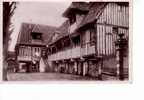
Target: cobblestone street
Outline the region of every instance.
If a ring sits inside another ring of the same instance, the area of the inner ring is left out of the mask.
[[[75,82],[75,80],[79,81],[77,80],[90,81],[98,81],[98,79],[96,78],[94,78],[86,76],[82,76],[69,74],[57,73],[9,73],[8,76],[8,81],[63,81],[74,80]],[[103,80],[116,80],[116,78],[111,76],[103,75]]]
[[[56,80],[56,81],[59,80],[96,80],[94,78],[86,77],[75,75],[68,74],[56,73],[9,73],[8,76],[8,80],[11,81],[39,81],[39,80],[43,81]]]

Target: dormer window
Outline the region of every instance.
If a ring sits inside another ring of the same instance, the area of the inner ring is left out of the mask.
[[[42,33],[34,32],[31,33],[32,39],[37,40],[42,40]]]
[[[71,25],[76,21],[76,17],[75,14],[71,14],[70,18],[69,16],[70,24]]]
[[[52,41],[55,41],[57,38],[59,33],[54,33],[54,35],[52,37]]]
[[[75,46],[80,45],[80,35],[77,36],[72,38],[73,42]]]

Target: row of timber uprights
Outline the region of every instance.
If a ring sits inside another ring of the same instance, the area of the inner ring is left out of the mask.
[[[59,73],[74,74],[76,75],[87,76],[98,78],[101,74],[102,70],[101,71],[102,67],[102,57],[97,58],[99,57],[91,58],[87,57],[87,58],[82,57],[80,58],[66,59],[64,60],[52,61],[53,71]]]

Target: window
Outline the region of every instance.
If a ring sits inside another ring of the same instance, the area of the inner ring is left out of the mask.
[[[113,32],[114,34],[118,34],[118,27],[113,27]]]
[[[37,52],[37,48],[35,46],[35,52]]]
[[[80,45],[80,35],[79,35],[75,37],[74,36],[73,41],[74,45],[77,45],[75,46]]]
[[[85,47],[84,46],[86,43],[85,34],[84,30],[82,35],[81,33],[81,47]]]
[[[73,14],[69,17],[70,23],[71,24],[73,24],[76,20],[76,16]]]
[[[51,54],[51,48],[48,48],[48,54]]]
[[[28,56],[32,55],[31,54],[31,47],[28,47]]]
[[[116,40],[118,38],[117,34],[118,36],[118,27],[113,27],[112,32],[113,30],[113,35],[115,38]]]
[[[68,39],[64,41],[64,46],[65,48],[70,47],[71,44],[69,39]]]
[[[33,32],[31,33],[32,39],[37,40],[42,40],[42,33]]]
[[[95,37],[95,33],[94,28],[90,28],[90,44],[93,45],[95,44],[96,38]]]
[[[62,42],[60,41],[56,43],[56,46],[58,50],[61,50],[62,48]]]
[[[56,53],[56,48],[54,47],[52,47],[52,53]]]
[[[43,57],[47,57],[47,50],[43,48],[41,52],[41,56]]]
[[[52,36],[52,41],[55,41],[57,39],[58,35],[58,33],[54,33],[53,38]]]
[[[22,47],[22,56],[24,56],[24,47]]]

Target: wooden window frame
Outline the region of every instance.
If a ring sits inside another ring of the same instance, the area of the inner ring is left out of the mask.
[[[91,46],[95,45],[96,38],[95,35],[96,35],[94,29],[95,31],[94,27],[93,27],[89,29],[90,33],[90,44]],[[92,36],[93,34],[93,38]]]
[[[32,39],[37,40],[42,40],[42,33],[34,32],[31,33]],[[36,37],[40,36],[39,37],[39,38]]]

